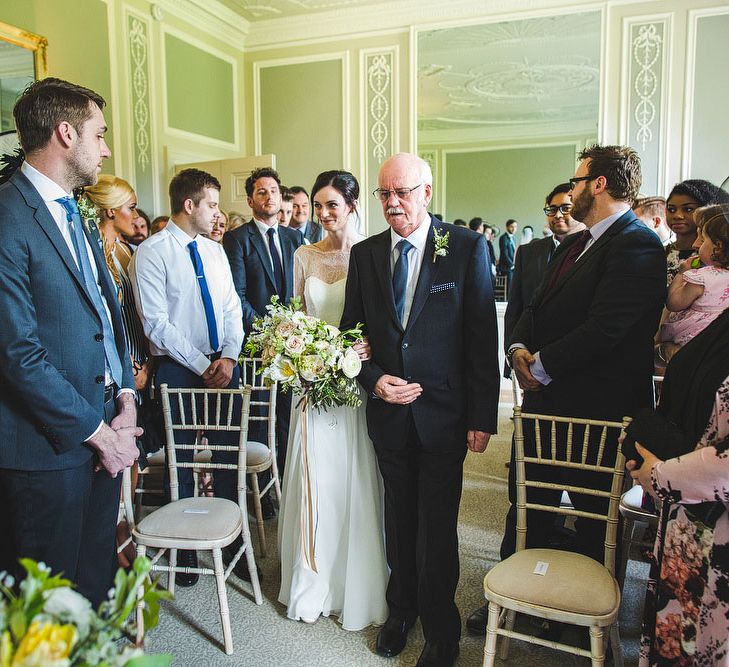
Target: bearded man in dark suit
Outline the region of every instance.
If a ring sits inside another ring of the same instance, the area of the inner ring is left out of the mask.
[[[254,170],[245,182],[248,204],[253,214],[251,221],[225,234],[223,243],[230,265],[235,286],[241,301],[245,335],[250,334],[255,316],[264,316],[272,296],[277,295],[281,303],[286,304],[293,297],[293,256],[296,249],[304,243],[303,235],[295,229],[278,225],[278,214],[281,207],[281,181],[276,171],[268,167]],[[277,459],[279,474],[283,475],[288,437],[291,401],[291,394],[278,391],[276,425]],[[264,498],[264,518],[271,518],[274,512],[269,493]],[[262,433],[253,432],[251,437],[261,437]]]
[[[381,202],[390,229],[356,244],[351,253],[342,326],[348,328],[361,321],[371,346],[371,360],[365,364],[358,378],[368,394],[367,422],[384,482],[386,548],[391,574],[386,595],[390,614],[377,639],[377,653],[388,658],[402,652],[409,629],[419,615],[427,641],[417,665],[423,667],[452,665],[457,655],[461,626],[454,596],[459,574],[457,522],[462,483],[462,466],[467,451],[484,452],[491,433],[496,433],[499,384],[495,308],[484,237],[468,229],[443,223],[427,213],[432,194],[432,175],[428,164],[413,154],[397,154],[382,165],[376,195]]]

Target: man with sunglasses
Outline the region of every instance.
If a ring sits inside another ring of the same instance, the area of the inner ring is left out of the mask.
[[[548,264],[560,243],[569,235],[581,231],[585,228],[584,224],[572,217],[572,203],[570,195],[571,186],[568,182],[555,187],[546,197],[544,210],[547,224],[554,235],[534,240],[528,244],[522,245],[517,249],[511,286],[505,316],[505,340],[507,347],[511,334],[523,311],[530,303],[546,271]],[[511,368],[507,364],[504,373],[506,378],[511,378]]]

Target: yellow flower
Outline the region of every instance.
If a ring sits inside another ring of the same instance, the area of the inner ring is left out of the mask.
[[[5,631],[0,638],[0,667],[10,667],[12,655],[12,645],[10,633],[9,631]]]
[[[20,643],[11,664],[12,667],[64,667],[70,664],[69,656],[73,647],[77,640],[77,633],[75,627],[69,624],[63,625],[34,621]]]

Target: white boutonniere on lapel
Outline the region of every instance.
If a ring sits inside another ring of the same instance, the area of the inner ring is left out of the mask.
[[[449,232],[445,232],[442,236],[438,228],[433,228],[433,239],[434,245],[433,262],[435,263],[438,257],[445,257],[448,253]]]
[[[95,205],[91,200],[88,195],[82,192],[77,198],[77,204],[80,216],[88,233],[100,243],[100,235],[98,227],[100,220],[98,211]]]

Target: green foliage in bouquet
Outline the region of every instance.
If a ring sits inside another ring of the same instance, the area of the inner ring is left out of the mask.
[[[135,624],[129,618],[136,605],[138,587],[143,585],[145,626],[152,629],[158,622],[160,600],[171,598],[169,592],[158,589],[157,582],[149,583],[147,576],[151,570],[151,562],[146,558],[137,558],[129,574],[120,569],[116,574],[114,587],[109,593],[109,599],[101,604],[95,613],[89,601],[72,589],[72,583],[58,575],[52,575],[48,567],[29,559],[19,561],[28,574],[15,591],[13,577],[0,572],[0,667],[165,667],[171,664],[172,655],[144,655],[142,650],[130,645],[120,646],[119,639],[126,638],[133,641],[135,634]]]
[[[277,381],[284,392],[291,390],[303,395],[303,400],[318,410],[336,406],[359,407],[361,400],[356,378],[362,368],[358,353],[351,347],[362,339],[362,324],[345,331],[303,312],[300,299],[296,297],[286,306],[280,303],[278,296],[274,295],[267,309],[267,315],[254,320],[253,328],[243,349],[251,357],[261,356],[262,360],[261,373],[265,381]],[[244,363],[246,356],[242,355],[240,361]]]

